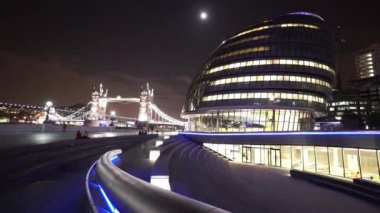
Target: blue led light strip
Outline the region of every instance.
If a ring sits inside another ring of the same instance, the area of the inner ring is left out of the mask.
[[[114,160],[118,159],[118,155],[114,155],[116,156],[113,156],[111,160],[112,162],[113,164],[114,162]]]
[[[100,185],[98,185],[99,189],[99,191],[100,191],[103,198],[106,202],[111,212],[115,213],[119,213],[119,211],[114,207],[112,203],[107,196],[103,189]]]
[[[356,136],[380,136],[380,131],[356,131],[352,132],[261,132],[239,133],[214,133],[192,132],[179,132],[180,135],[189,135],[210,136],[286,136],[290,135],[297,136],[305,136],[309,135],[314,136],[312,135],[319,136],[328,136],[332,135],[339,136],[347,135]]]

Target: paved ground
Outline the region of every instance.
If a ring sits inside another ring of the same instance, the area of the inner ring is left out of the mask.
[[[90,166],[96,159],[92,158],[85,161],[78,162],[68,165],[56,172],[30,184],[15,187],[15,188],[2,189],[0,193],[0,204],[1,212],[38,212],[43,213],[68,212],[72,213],[89,212],[88,209],[85,190],[85,186],[84,182],[87,171]]]
[[[17,148],[38,145],[52,143],[67,140],[75,139],[76,133],[74,132],[57,132],[43,133],[0,133],[0,149],[4,149]],[[129,135],[135,135],[138,133],[134,131],[132,132],[125,132],[119,131],[121,132],[102,132],[90,133],[88,137],[95,138],[114,137],[118,136]]]
[[[94,154],[63,164],[56,168],[48,174],[33,181],[12,186],[0,184],[0,212],[40,212],[45,213],[67,212],[71,213],[88,212],[87,199],[85,191],[85,177],[89,167],[94,162],[106,151],[118,148],[123,148],[128,160],[132,160],[130,164],[125,164],[131,170],[135,170],[142,165],[146,165],[146,167],[142,166],[141,168],[148,168],[148,170],[142,169],[140,173],[142,178],[149,177],[149,172],[150,164],[143,160],[139,160],[133,163],[133,158],[141,155],[136,151],[144,150],[143,146],[134,148],[135,143],[137,145],[146,140],[145,138],[151,136],[136,136],[128,137],[104,139],[82,141],[82,145],[76,144],[67,147],[62,147],[61,151],[70,150],[75,150],[76,145],[82,151],[72,154],[68,153],[66,158],[83,153],[93,152]],[[107,145],[98,146],[97,144],[103,141]],[[44,158],[43,154],[38,158]],[[40,161],[36,160],[36,165]],[[131,148],[131,152],[127,151]],[[17,161],[17,157],[13,158]],[[89,148],[84,149],[85,146]]]
[[[358,198],[310,183],[302,180],[298,180],[290,177],[288,170],[277,169],[259,166],[254,166],[243,164],[230,163],[231,171],[241,180],[242,186],[240,187],[245,187],[247,194],[240,195],[249,198],[251,204],[247,212],[347,212],[380,212],[379,207]]]

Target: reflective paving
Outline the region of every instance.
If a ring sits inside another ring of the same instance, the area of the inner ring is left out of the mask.
[[[39,132],[35,133],[0,133],[0,149],[18,148],[23,147],[53,143],[61,141],[75,139],[76,133],[74,132],[53,132],[49,133],[45,132]],[[89,133],[89,138],[97,138],[112,137],[128,135],[135,135],[137,134],[134,130],[129,132],[103,132]]]

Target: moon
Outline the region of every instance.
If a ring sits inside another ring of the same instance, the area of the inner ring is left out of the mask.
[[[208,18],[208,14],[205,12],[201,12],[200,15],[201,20],[206,20]]]

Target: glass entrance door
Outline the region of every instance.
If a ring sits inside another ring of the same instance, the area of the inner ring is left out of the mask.
[[[243,146],[242,149],[242,162],[251,163],[252,163],[252,149],[251,147],[247,147]]]
[[[280,154],[280,149],[276,149],[270,148],[270,154],[269,156],[270,166],[276,166],[280,167],[281,166],[280,159],[281,159]]]

